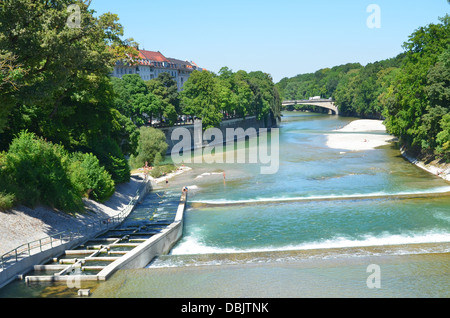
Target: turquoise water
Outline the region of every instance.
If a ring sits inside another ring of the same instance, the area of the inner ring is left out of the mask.
[[[169,188],[179,189],[183,186],[189,186],[189,205],[185,214],[184,236],[169,255],[159,257],[144,269],[120,271],[108,282],[99,286],[93,297],[354,297],[450,297],[450,197],[442,194],[450,190],[449,183],[418,168],[404,159],[395,145],[384,146],[370,151],[350,152],[326,147],[326,135],[351,121],[350,118],[300,113],[285,114],[280,131],[280,168],[276,175],[262,175],[258,164],[204,164],[192,165],[192,171],[170,182]],[[367,288],[368,268],[373,263],[380,267],[381,288]]]
[[[299,113],[291,113],[284,116],[280,132],[280,167],[278,173],[273,175],[262,175],[257,164],[223,164],[195,166],[188,185],[191,189],[189,196],[190,206],[187,211],[184,237],[173,250],[172,255],[295,250],[344,247],[443,242],[450,242],[450,198],[439,194],[450,190],[450,184],[412,165],[401,156],[395,144],[368,151],[350,152],[326,147],[326,134],[352,120],[333,116]],[[427,193],[437,193],[435,197],[414,198]],[[221,171],[227,172],[224,181]]]

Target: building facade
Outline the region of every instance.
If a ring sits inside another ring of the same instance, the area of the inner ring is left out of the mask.
[[[191,73],[195,70],[201,71],[205,69],[199,67],[195,63],[172,58],[166,58],[162,53],[158,52],[143,50],[139,50],[139,57],[135,64],[133,65],[126,64],[122,62],[116,62],[112,76],[120,78],[124,75],[129,74],[138,74],[145,81],[157,78],[159,74],[164,72],[169,73],[176,82],[177,82],[178,90],[181,91],[184,84],[189,78]]]

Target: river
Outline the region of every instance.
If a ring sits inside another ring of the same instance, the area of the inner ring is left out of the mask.
[[[279,171],[270,175],[261,174],[260,164],[191,164],[191,171],[170,181],[166,191],[179,191],[184,185],[189,187],[189,204],[185,214],[184,236],[169,255],[160,257],[143,269],[120,271],[109,280],[95,287],[94,297],[449,297],[450,275],[450,197],[440,194],[450,191],[449,183],[411,164],[400,155],[397,145],[393,144],[366,151],[345,151],[326,147],[326,135],[355,119],[311,113],[285,112],[279,132]],[[371,264],[378,269],[376,279],[381,285],[369,287]]]

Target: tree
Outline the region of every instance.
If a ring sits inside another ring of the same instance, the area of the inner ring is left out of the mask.
[[[140,131],[140,135],[138,148],[137,155],[130,158],[131,165],[135,168],[142,167],[147,161],[149,164],[154,164],[155,160],[155,157],[159,154],[158,158],[164,158],[168,147],[166,140],[165,134],[161,131],[155,128],[142,126],[139,131]]]
[[[24,71],[21,66],[16,63],[17,58],[10,53],[3,54],[0,50],[0,103],[2,106],[0,109],[0,133],[2,133],[5,128],[7,124],[7,119],[10,112],[14,104],[15,94],[19,89],[20,82],[24,75]],[[1,144],[0,147],[1,150]]]
[[[189,79],[185,84],[184,89],[181,93],[182,111],[184,114],[196,116],[202,119],[203,125],[203,129],[214,127],[217,127],[220,123],[223,117],[221,110],[219,108],[219,93],[217,87],[217,82],[215,76],[211,73],[207,71],[201,71],[194,70]]]
[[[16,84],[13,92],[4,90],[0,91],[0,100],[9,106],[2,109],[2,118],[7,118],[4,125],[0,149],[6,150],[16,134],[25,129],[52,142],[63,145],[68,151],[77,151],[94,152],[99,140],[110,140],[115,143],[120,142],[113,139],[114,131],[113,90],[109,75],[117,58],[117,49],[127,43],[119,39],[123,34],[123,28],[119,23],[116,15],[108,13],[96,18],[93,11],[81,2],[76,2],[80,9],[80,28],[70,27],[67,23],[70,13],[66,10],[73,0],[38,1],[30,0],[3,0],[0,12],[0,47],[2,56],[14,57],[13,71],[21,70],[20,75],[15,77]],[[124,159],[122,154],[118,153],[120,160]],[[115,168],[106,167],[110,170]]]
[[[448,162],[450,159],[450,114],[448,113],[442,117],[441,123],[440,121],[441,130],[437,135],[436,139],[437,145],[436,150],[437,154],[442,155]]]
[[[400,71],[397,75],[390,93],[392,102],[388,106],[385,112],[386,116],[386,126],[390,132],[400,137],[409,146],[415,148],[418,152],[427,153],[432,153],[436,145],[435,141],[437,128],[446,108],[436,104],[439,99],[438,87],[436,83],[440,81],[436,73],[435,65],[439,62],[439,58],[448,47],[450,43],[450,15],[443,17],[440,24],[431,24],[425,27],[421,27],[414,32],[404,44],[405,51],[405,59]],[[431,78],[431,86],[428,84]],[[438,68],[443,66],[438,64]]]
[[[164,72],[159,74],[157,78],[145,82],[150,93],[154,94],[157,99],[159,99],[160,103],[155,114],[161,119],[165,119],[167,125],[172,125],[176,122],[178,115],[180,111],[180,103],[178,93],[178,88],[177,84],[168,73]]]

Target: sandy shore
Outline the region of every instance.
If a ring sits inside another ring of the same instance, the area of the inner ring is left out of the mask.
[[[132,176],[130,182],[117,185],[115,194],[109,200],[104,203],[100,203],[92,200],[84,200],[87,212],[70,214],[46,207],[41,206],[31,209],[24,206],[18,206],[6,212],[0,212],[0,256],[24,244],[63,232],[76,230],[83,233],[87,225],[99,220],[103,220],[116,215],[122,211],[136,194],[143,183],[145,175],[139,173]],[[156,179],[150,178],[154,187],[178,175],[191,169],[188,167],[181,167],[173,173]]]
[[[377,147],[389,144],[394,138],[393,136],[387,134],[382,120],[355,120],[343,128],[336,130],[337,133],[327,135],[327,146],[334,149],[338,149],[350,151],[356,151],[371,150]]]

